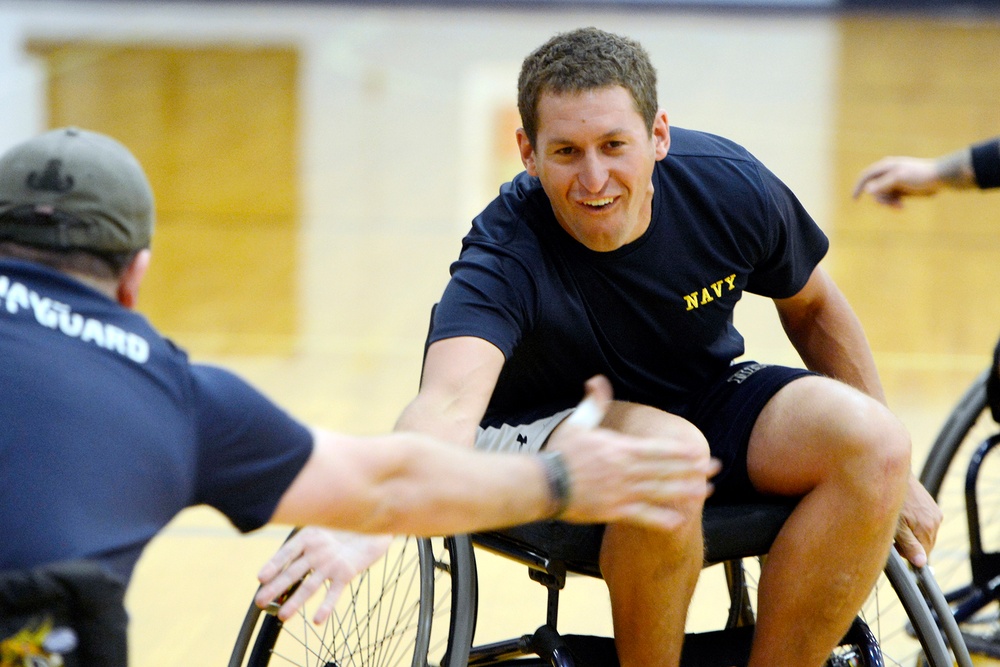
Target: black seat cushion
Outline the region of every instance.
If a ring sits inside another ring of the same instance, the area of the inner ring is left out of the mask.
[[[601,524],[584,525],[555,521],[543,521],[475,535],[472,540],[478,545],[529,565],[547,569],[547,562],[558,561],[564,563],[568,571],[600,577],[598,561],[605,526]],[[737,505],[706,505],[703,520],[706,547],[705,560],[709,564],[766,553],[797,501],[784,498]]]

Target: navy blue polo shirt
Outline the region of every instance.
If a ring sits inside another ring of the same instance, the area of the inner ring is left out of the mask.
[[[28,262],[0,259],[0,456],[4,462],[0,470],[0,569],[24,568],[64,559],[93,557],[127,581],[144,546],[181,509],[202,503],[217,508],[242,532],[266,524],[281,496],[312,452],[312,433],[245,382],[222,368],[190,363],[186,354],[152,328],[145,318],[62,273]]]

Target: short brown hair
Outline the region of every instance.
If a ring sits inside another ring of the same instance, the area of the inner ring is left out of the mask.
[[[524,60],[518,80],[518,106],[524,131],[533,146],[536,140],[538,129],[537,111],[539,100],[543,93],[577,93],[605,87],[620,85],[631,93],[636,108],[651,134],[658,106],[656,87],[656,73],[647,53],[639,43],[624,37],[590,27],[556,35],[534,51]]]
[[[133,251],[122,253],[99,253],[78,249],[61,249],[32,246],[9,241],[0,241],[0,258],[18,259],[41,264],[62,272],[80,274],[97,280],[118,281],[138,251]]]

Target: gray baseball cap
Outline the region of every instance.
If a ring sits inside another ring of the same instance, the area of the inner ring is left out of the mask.
[[[70,127],[47,132],[11,148],[0,157],[0,239],[49,248],[89,250],[102,253],[125,253],[150,246],[154,220],[152,189],[141,166],[127,148],[109,136]]]

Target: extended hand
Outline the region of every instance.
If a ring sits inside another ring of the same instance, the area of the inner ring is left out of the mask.
[[[554,433],[546,449],[562,451],[571,481],[570,501],[563,518],[568,521],[585,522],[608,522],[622,520],[668,530],[678,527],[691,516],[692,504],[700,506],[711,491],[709,479],[719,471],[720,464],[710,456],[708,445],[701,434],[688,423],[651,437],[632,436],[595,426],[601,422],[611,402],[611,386],[605,377],[598,376],[588,381],[585,398],[576,411]]]
[[[861,172],[851,195],[856,199],[863,193],[871,195],[878,203],[896,208],[901,208],[903,198],[907,196],[926,196],[934,194],[944,185],[940,177],[935,160],[909,157],[887,157],[871,165]]]
[[[299,586],[280,607],[277,615],[283,622],[293,615],[324,583],[329,582],[324,598],[313,617],[313,623],[323,624],[330,615],[344,587],[355,577],[385,554],[394,537],[387,535],[366,535],[307,526],[291,537],[260,570],[258,577],[261,584],[254,601],[259,607],[264,608],[297,582],[302,581]]]

